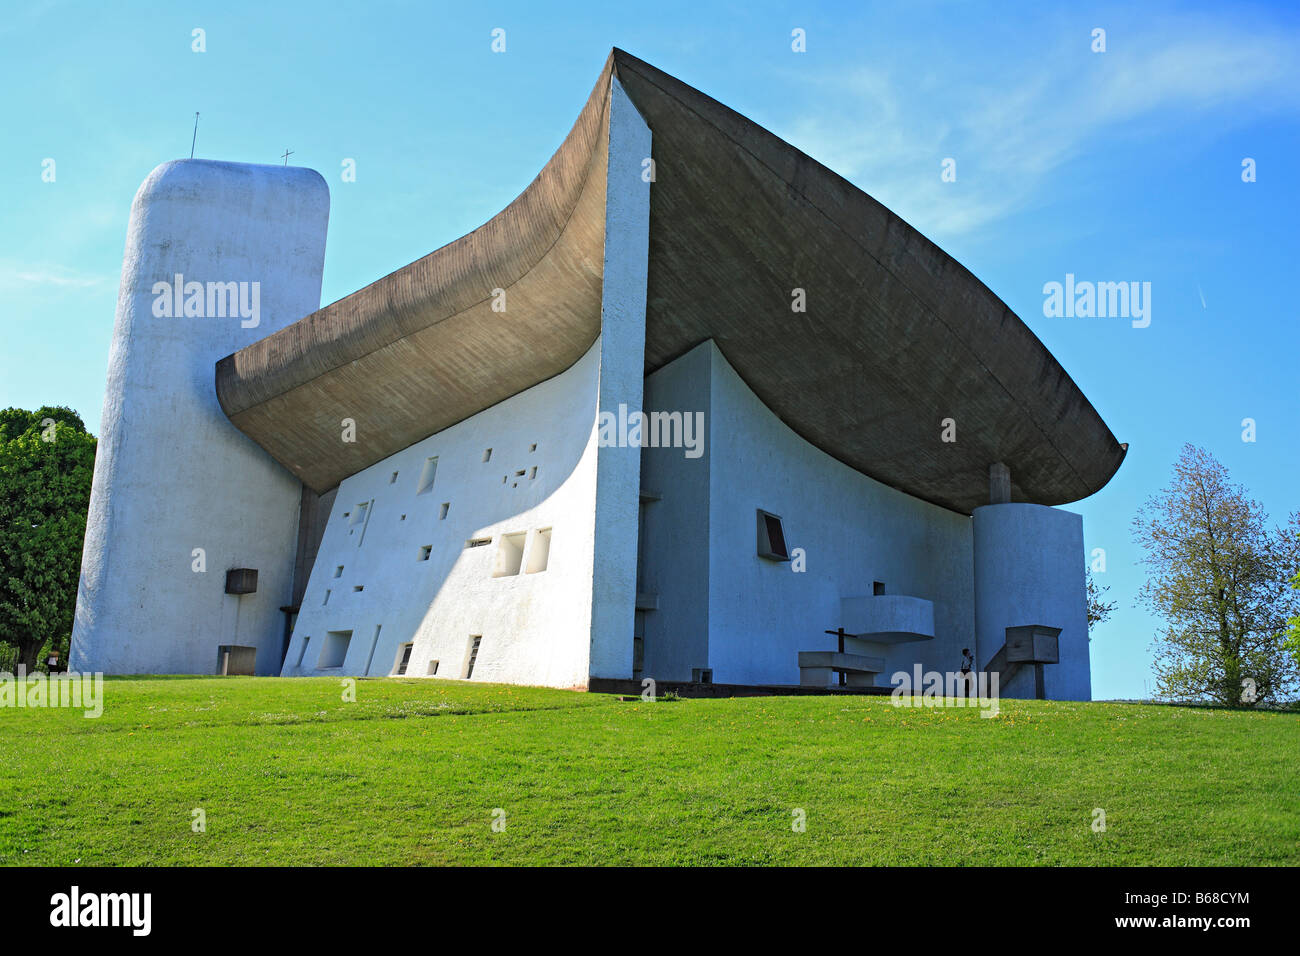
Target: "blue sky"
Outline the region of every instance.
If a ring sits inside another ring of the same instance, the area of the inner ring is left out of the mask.
[[[620,46],[746,114],[877,197],[966,265],[1016,311],[1054,353],[1131,451],[1109,487],[1071,508],[1084,514],[1087,546],[1107,551],[1106,583],[1120,608],[1093,636],[1094,697],[1145,695],[1155,621],[1132,604],[1143,579],[1128,526],[1141,500],[1166,482],[1183,441],[1208,447],[1278,520],[1299,507],[1300,418],[1295,386],[1300,316],[1294,295],[1300,189],[1300,13],[1284,4],[955,4],[945,3],[363,4],[294,3],[132,4],[8,3],[0,28],[4,147],[0,152],[0,405],[72,404],[97,432],[128,211],[137,186],[157,163],[189,154],[194,111],[201,111],[196,157],[273,163],[288,147],[292,163],[318,169],[332,185],[323,301],[331,301],[479,226],[522,190],[568,132],[611,46]],[[1044,318],[1042,288],[1068,274],[1090,280],[1151,282],[1152,323],[1138,330],[1122,319]],[[792,29],[806,30],[807,53],[790,51]],[[506,29],[506,53],[490,52],[490,33]],[[191,30],[205,30],[207,53],[191,52]],[[957,162],[957,182],[940,182],[941,162]],[[1257,420],[1257,442],[1240,440],[1246,417]],[[1257,182],[1241,181],[1245,157],[1257,161]],[[1106,53],[1092,52],[1092,30],[1106,30]],[[339,180],[346,158],[356,160],[356,183]],[[41,182],[44,159],[56,161],[56,181]]]

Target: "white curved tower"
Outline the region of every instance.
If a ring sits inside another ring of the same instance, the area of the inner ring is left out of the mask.
[[[1043,677],[1042,695],[1048,699],[1087,700],[1091,698],[1084,547],[1081,515],[1033,503],[998,503],[975,508],[973,515],[975,626],[980,670],[987,668],[1012,638],[1006,629],[1038,627],[1060,631],[1055,638],[1056,652],[1050,651],[1040,659],[1058,658],[1050,663],[1020,667],[1014,677],[1000,687],[1003,697],[1035,697],[1035,668]],[[1015,663],[1016,653],[1004,656],[1001,665]],[[1033,661],[1033,650],[1020,653],[1022,660]]]
[[[215,398],[214,371],[216,361],[318,309],[330,196],[321,175],[308,169],[183,159],[161,165],[141,185],[131,209],[88,521],[70,659],[73,669],[117,673],[214,673],[221,644],[255,646],[257,674],[278,674],[285,623],[280,607],[290,603],[301,483],[229,422]],[[227,570],[256,569],[256,591],[227,594]]]

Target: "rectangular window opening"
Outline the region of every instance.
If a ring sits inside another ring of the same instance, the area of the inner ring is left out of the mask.
[[[468,540],[465,546],[467,549],[472,548],[476,548],[486,546],[490,544],[492,539],[488,536],[483,538],[477,538]]]
[[[436,676],[438,672],[439,662],[438,660],[431,660],[427,667],[427,676]]]
[[[304,636],[299,652],[296,664],[297,668],[301,668],[311,639],[310,636]]]
[[[428,561],[431,555],[432,545],[421,546],[418,561]]]
[[[887,594],[886,593],[885,583],[878,581],[873,581],[873,596],[879,596]]]
[[[778,516],[759,509],[757,513],[757,553],[761,557],[779,561],[786,561],[790,560],[782,524],[782,519]]]
[[[520,571],[522,564],[526,533],[520,532],[501,536],[493,573],[493,577],[500,577],[517,575]]]
[[[399,473],[398,471],[394,471],[391,475],[390,480],[390,484],[396,483]]]
[[[378,642],[383,624],[376,625],[374,633],[367,657],[363,676],[369,676],[374,655]]]
[[[421,495],[426,494],[432,491],[435,481],[438,462],[438,458],[435,456],[427,459],[421,471],[417,488],[417,494]]]
[[[411,655],[413,647],[413,642],[409,642],[401,645],[398,650],[398,654],[394,664],[393,672],[394,676],[401,676],[405,675]]]
[[[526,567],[526,573],[536,573],[545,571],[548,565],[551,542],[552,529],[546,528],[537,530],[528,553],[528,559]]]
[[[322,669],[341,668],[344,663],[352,635],[352,631],[327,631],[316,667]]]
[[[485,450],[482,460],[485,463],[491,461],[492,449],[490,447]]]
[[[441,504],[440,511],[439,520],[445,520],[448,514],[450,505],[448,501]]]
[[[465,672],[465,679],[470,679],[474,669],[482,638],[481,636],[471,636],[470,650]]]
[[[340,565],[341,566],[336,566],[333,576],[335,578],[340,578],[344,570],[344,566]]]

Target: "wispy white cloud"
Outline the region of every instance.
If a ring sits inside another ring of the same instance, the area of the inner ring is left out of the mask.
[[[100,287],[115,280],[111,277],[84,274],[62,267],[0,261],[0,289],[11,291],[24,289],[34,291],[41,290],[78,289]]]
[[[1086,33],[1060,37],[1058,49],[990,60],[979,81],[969,82],[969,71],[945,80],[941,58],[932,58],[926,69],[939,72],[919,84],[913,76],[914,63],[882,63],[848,73],[791,74],[811,84],[820,107],[782,132],[792,143],[851,180],[931,236],[953,236],[977,231],[1040,201],[1052,176],[1068,163],[1095,150],[1104,150],[1119,137],[1152,138],[1175,134],[1189,122],[1213,118],[1219,128],[1281,110],[1292,114],[1300,108],[1300,35],[1271,27],[1201,20],[1169,19],[1109,37],[1110,52],[1091,54]],[[940,181],[940,162],[947,157],[956,159],[959,189]]]

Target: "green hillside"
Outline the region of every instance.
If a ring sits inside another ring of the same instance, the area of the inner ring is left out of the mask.
[[[438,680],[361,680],[347,703],[338,679],[160,678],[106,680],[104,713],[96,720],[69,710],[0,707],[0,864],[134,864],[1300,864],[1300,715],[1120,704],[1003,701],[995,719],[967,709],[894,707],[888,697],[799,697],[629,702],[593,694]],[[1095,809],[1105,813],[1105,832],[1094,832]],[[201,808],[206,830],[191,826]]]

